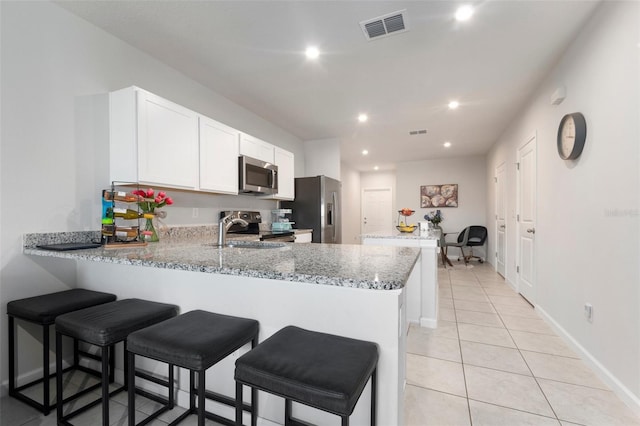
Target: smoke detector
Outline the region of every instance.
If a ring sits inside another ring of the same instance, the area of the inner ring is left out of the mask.
[[[361,27],[367,40],[372,40],[386,37],[390,35],[406,32],[408,29],[405,9],[399,11],[390,13],[379,17],[360,22]]]

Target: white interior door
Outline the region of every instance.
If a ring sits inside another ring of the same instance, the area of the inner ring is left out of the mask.
[[[536,202],[536,137],[532,136],[518,151],[518,183],[517,246],[518,253],[517,274],[518,289],[521,295],[534,305],[536,300],[535,293],[535,248]]]
[[[504,277],[506,277],[506,201],[505,203],[506,195],[506,164],[502,163],[496,168],[495,173],[496,201],[495,211],[496,247],[496,260],[495,265],[496,271]]]
[[[362,215],[361,219],[362,227],[362,234],[368,235],[377,234],[384,234],[389,235],[392,231],[393,222],[392,213],[392,193],[391,188],[366,188],[362,190]]]

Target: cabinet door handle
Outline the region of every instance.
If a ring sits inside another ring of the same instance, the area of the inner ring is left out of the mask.
[[[528,233],[535,234],[535,228],[530,228],[525,231]]]
[[[500,229],[504,229],[507,227],[505,225],[501,225],[500,228]]]

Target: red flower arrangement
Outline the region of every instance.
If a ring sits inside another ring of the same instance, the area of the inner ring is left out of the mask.
[[[171,197],[168,197],[164,191],[159,191],[156,196],[153,189],[150,188],[146,190],[135,190],[131,193],[140,197],[141,197],[141,201],[137,203],[141,210],[146,213],[154,213],[156,208],[160,208],[166,205],[172,205],[173,201]]]
[[[131,193],[141,198],[137,203],[140,208],[144,213],[151,214],[158,217],[165,217],[167,212],[155,212],[155,209],[167,205],[172,205],[173,201],[171,197],[168,197],[164,191],[159,191],[156,196],[153,189],[149,188],[148,190],[135,190]],[[146,241],[155,242],[160,241],[156,231],[153,219],[147,217],[146,221],[145,230],[141,232]]]

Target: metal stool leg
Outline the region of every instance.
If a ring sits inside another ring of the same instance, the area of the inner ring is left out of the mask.
[[[135,354],[131,352],[127,352],[128,362],[129,367],[133,373],[127,377],[128,399],[128,426],[135,426]]]
[[[376,402],[377,392],[377,368],[375,368],[372,374],[371,379],[371,426],[376,426],[376,410],[377,406]]]
[[[63,383],[62,360],[62,334],[56,331],[56,402],[56,412],[58,423],[60,423],[62,419],[63,415]]]
[[[205,422],[205,370],[198,371],[198,408],[197,406],[198,414],[198,426],[204,426]]]
[[[243,386],[240,382],[236,382],[236,407],[235,405],[236,420],[235,422],[236,426],[242,426],[242,416],[243,412],[242,408],[243,400],[242,402],[243,396]],[[252,415],[253,418],[253,412]],[[252,403],[253,405],[253,400]]]
[[[258,408],[258,391],[255,387],[251,387],[251,426],[257,426]],[[256,347],[258,343],[258,333],[252,340],[251,344],[252,350]]]
[[[50,369],[49,365],[50,335],[50,325],[44,325],[43,328],[43,413],[45,416],[49,414],[50,410],[50,398],[49,379]]]
[[[290,399],[285,399],[285,426],[290,426],[292,423],[291,419],[292,413],[292,403]]]
[[[174,365],[172,364],[168,364],[168,378],[169,386],[168,405],[169,409],[173,409],[175,405],[174,388]],[[135,369],[133,369],[133,363],[131,369],[135,372]],[[129,389],[135,389],[133,388],[129,387],[131,388]],[[135,376],[135,373],[132,375]]]
[[[102,422],[103,426],[109,426],[109,360],[107,356],[103,356],[101,364],[102,366],[102,373],[101,377],[102,383]],[[127,364],[125,356],[125,369]],[[102,349],[103,351],[108,348],[104,347]],[[126,371],[125,374],[126,377]]]
[[[10,315],[8,318],[8,334],[9,366],[9,394],[13,396],[15,391],[16,384],[15,371],[15,328],[14,317]]]

